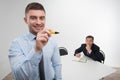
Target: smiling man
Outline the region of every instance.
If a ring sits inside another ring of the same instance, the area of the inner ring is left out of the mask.
[[[61,73],[61,64],[59,50],[56,43],[55,42],[52,38],[49,29],[45,29],[45,16],[46,16],[44,7],[39,3],[35,2],[28,4],[25,10],[25,16],[24,20],[26,24],[27,24],[29,29],[29,33],[22,35],[19,37],[13,40],[10,47],[9,52],[9,57],[12,73],[14,77],[14,80],[62,80]]]

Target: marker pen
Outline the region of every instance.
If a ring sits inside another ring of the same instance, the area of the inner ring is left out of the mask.
[[[53,34],[59,34],[59,32],[52,30],[50,30],[50,33]]]

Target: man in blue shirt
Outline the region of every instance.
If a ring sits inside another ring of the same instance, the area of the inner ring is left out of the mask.
[[[59,50],[55,42],[52,38],[49,29],[45,29],[45,16],[46,16],[44,8],[40,3],[34,2],[28,4],[25,10],[25,16],[24,20],[26,24],[27,24],[29,29],[29,33],[23,35],[13,40],[10,47],[9,52],[9,57],[12,73],[14,77],[14,80],[62,80],[61,69],[61,62],[60,57]],[[42,63],[42,69],[40,69],[41,67],[40,67]],[[40,78],[44,76],[44,79],[42,79]],[[42,76],[40,75],[43,74]]]

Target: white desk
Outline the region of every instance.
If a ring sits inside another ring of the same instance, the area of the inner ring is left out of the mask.
[[[66,55],[68,56],[61,56],[62,66],[62,77],[63,79],[61,80],[98,80],[105,76],[110,74],[116,71],[115,70],[115,69],[112,68],[96,61],[94,61],[86,57],[84,58],[87,58],[87,62],[85,63],[72,61],[76,58],[74,56],[70,56]]]

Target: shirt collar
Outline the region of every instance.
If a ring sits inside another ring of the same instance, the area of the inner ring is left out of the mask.
[[[33,34],[29,32],[28,37],[30,40],[34,40],[36,36]]]

